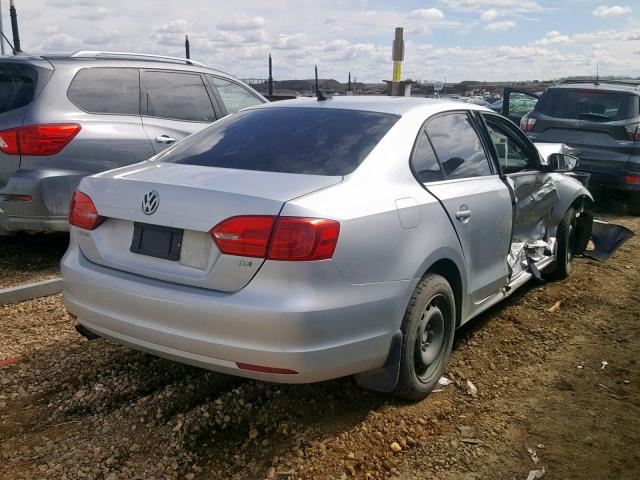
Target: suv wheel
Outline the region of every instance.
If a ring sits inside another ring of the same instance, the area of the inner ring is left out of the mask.
[[[628,199],[628,207],[629,213],[633,215],[640,216],[640,192],[630,192]]]
[[[401,329],[403,334],[399,378],[395,393],[400,397],[411,400],[419,400],[427,396],[437,383],[446,367],[453,343],[456,316],[454,295],[448,282],[441,275],[429,274],[420,281],[414,292],[404,317]]]

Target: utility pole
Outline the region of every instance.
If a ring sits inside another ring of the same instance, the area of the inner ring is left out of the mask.
[[[404,59],[404,51],[403,28],[398,26],[395,30],[395,37],[392,46],[392,52],[393,70],[391,92],[392,97],[400,95],[400,87],[402,63]]]
[[[272,58],[271,54],[269,54],[268,63],[269,70],[268,83],[268,92],[269,96],[273,96],[273,86],[272,65]]]
[[[347,92],[351,92],[351,74],[349,71],[348,78]]]
[[[13,48],[13,54],[15,55],[21,53],[20,40],[18,28],[17,15],[16,9],[14,4],[14,0],[10,0],[10,15],[13,38],[14,43]]]
[[[188,37],[188,35],[185,35],[185,47],[186,59],[190,59],[190,45]]]
[[[315,95],[318,96],[319,96],[319,89],[318,72],[317,65],[315,65]]]
[[[5,41],[3,37],[4,34],[4,30],[2,18],[2,13],[3,9],[2,5],[2,1],[0,0],[0,54],[4,56],[5,54],[5,44],[4,46]]]

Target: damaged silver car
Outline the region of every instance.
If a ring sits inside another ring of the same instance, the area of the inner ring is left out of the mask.
[[[321,98],[278,102],[246,109],[216,122],[149,161],[84,178],[73,198],[70,217],[71,243],[62,263],[66,308],[79,321],[78,331],[90,337],[101,336],[164,357],[234,375],[275,382],[306,383],[354,374],[360,385],[412,399],[423,398],[436,385],[447,364],[456,328],[505,298],[532,278],[565,278],[571,271],[574,255],[584,253],[591,238],[596,248],[588,254],[605,259],[631,234],[623,228],[594,222],[587,210],[593,199],[586,187],[569,175],[579,160],[565,146],[545,144],[540,151],[514,123],[484,107],[456,102],[410,98],[366,97]]]

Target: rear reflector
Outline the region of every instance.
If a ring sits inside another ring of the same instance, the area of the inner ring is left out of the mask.
[[[74,226],[86,230],[93,230],[99,226],[104,221],[104,217],[100,216],[91,198],[86,194],[80,191],[76,190],[73,195],[70,208],[69,223]]]
[[[267,373],[276,374],[297,374],[298,372],[288,369],[269,367],[236,362],[236,364],[239,369],[251,371]]]
[[[638,176],[628,175],[624,177],[624,181],[628,183],[640,183],[640,176]]]
[[[71,123],[73,124],[49,124],[31,125],[0,131],[0,151],[9,155],[17,155],[40,156],[54,155],[60,152],[77,134],[81,128],[79,124]]]
[[[336,248],[339,232],[339,223],[332,220],[296,217],[256,216],[237,216],[225,220],[209,231],[218,248],[223,254],[261,258],[283,261],[309,261],[331,259]]]

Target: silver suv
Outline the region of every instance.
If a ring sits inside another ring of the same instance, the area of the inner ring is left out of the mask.
[[[84,51],[66,55],[15,56],[0,60],[0,235],[18,231],[68,231],[68,209],[72,194],[82,177],[148,159],[175,142],[205,127],[216,120],[245,107],[267,102],[259,93],[227,74],[209,68],[198,62],[177,58],[125,53]]]

